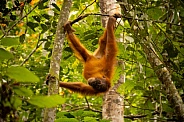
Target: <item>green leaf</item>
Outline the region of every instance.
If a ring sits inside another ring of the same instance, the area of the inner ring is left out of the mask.
[[[22,105],[22,100],[18,97],[14,96],[12,97],[11,98],[11,105],[12,103],[14,107],[17,108]]]
[[[25,39],[25,34],[22,34],[19,38],[20,43],[23,43]]]
[[[90,33],[86,34],[83,38],[83,40],[87,41],[91,39],[94,39],[96,35],[95,33]]]
[[[44,49],[48,49],[51,45],[51,42],[47,41],[44,46]]]
[[[85,117],[86,116],[96,116],[98,114],[96,112],[88,111],[83,111],[85,112],[81,115]]]
[[[168,54],[169,58],[173,58],[177,57],[178,53],[179,53],[177,49],[177,47],[176,49],[172,42],[167,41],[164,45],[164,50],[166,50]]]
[[[57,26],[57,22],[55,21],[52,22],[52,27],[56,28]]]
[[[50,16],[47,14],[42,14],[43,17],[48,20],[50,19]]]
[[[64,47],[64,51],[71,52],[72,52],[72,49],[70,47],[66,47],[65,49]]]
[[[51,96],[32,96],[28,102],[31,104],[35,105],[41,108],[46,108],[44,107],[49,108],[54,107],[60,104],[64,103],[65,99],[63,98],[59,95],[53,95]]]
[[[6,37],[1,40],[1,44],[5,46],[9,46],[18,45],[19,43],[19,37]]]
[[[69,112],[59,112],[55,115],[59,118],[64,118],[62,117],[67,118],[75,118],[75,116],[74,116]]]
[[[173,112],[173,109],[167,104],[163,103],[163,110],[167,112]]]
[[[39,78],[30,71],[27,69],[23,67],[17,66],[11,66],[11,67],[7,69],[7,76],[8,76],[13,79],[14,79],[18,82],[31,82],[32,83],[39,82]]]
[[[151,9],[147,9],[147,14],[151,17],[156,20],[158,20],[163,14],[162,10],[159,8],[149,8]]]
[[[181,8],[180,11],[180,16],[183,17],[184,17],[184,8]]]
[[[60,119],[56,119],[55,122],[79,122],[77,119],[73,118],[58,118]]]
[[[41,24],[42,29],[42,33],[46,32],[48,29],[48,28],[45,24]]]
[[[79,110],[77,111],[76,111],[72,113],[71,114],[75,116],[81,116],[82,115],[84,111],[83,110]]]
[[[110,122],[110,120],[108,120],[103,119],[103,120],[98,121],[100,122]]]
[[[14,89],[13,89],[16,94],[21,96],[25,96],[28,97],[33,95],[33,94],[32,90],[28,89],[24,87],[16,87],[18,86],[14,87]]]
[[[97,120],[93,117],[84,117],[84,122],[97,122]]]
[[[13,58],[13,54],[12,54],[8,51],[2,48],[0,48],[0,61],[5,59],[9,59]]]
[[[34,19],[35,20],[38,22],[42,21],[41,20],[39,16],[37,14],[36,16],[32,16]]]
[[[124,83],[123,86],[125,90],[130,91],[134,88],[135,84],[133,81],[128,81]]]
[[[36,30],[34,29],[40,25],[38,23],[28,22],[27,25],[28,26],[34,31]]]

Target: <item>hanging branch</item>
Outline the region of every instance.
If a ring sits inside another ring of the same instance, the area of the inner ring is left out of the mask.
[[[154,23],[160,23],[169,24],[177,26],[184,26],[184,25],[178,24],[167,22],[157,20],[145,19],[141,19],[127,16],[123,15],[121,15],[121,18],[135,20],[140,21],[144,21],[145,22],[146,21]],[[72,21],[71,20],[71,25],[77,22],[78,22],[83,19],[90,15],[103,16],[111,16],[109,14],[105,14],[95,13],[86,13],[88,14],[81,15],[77,18]],[[114,17],[119,18],[117,16]]]

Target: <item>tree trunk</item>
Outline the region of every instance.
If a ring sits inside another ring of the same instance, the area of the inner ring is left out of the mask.
[[[56,80],[51,82],[49,82],[48,91],[48,95],[57,94],[58,94],[59,84],[59,78],[60,64],[62,53],[63,44],[65,36],[64,29],[63,30],[63,25],[67,22],[69,15],[70,9],[72,4],[72,0],[64,0],[63,3],[59,18],[57,27],[56,32],[56,36],[54,42],[54,46],[52,52],[52,58],[51,58],[49,74],[52,76],[56,77]],[[58,108],[54,107],[56,108],[47,108],[45,109],[44,118],[43,122],[54,122],[56,115],[56,109]]]
[[[112,122],[122,122],[124,121],[123,116],[123,99],[121,95],[116,92],[116,90],[119,86],[120,85],[115,85],[117,86],[112,88],[104,95],[103,99],[102,114],[103,119],[106,119],[111,121]],[[101,12],[102,14],[106,14],[113,15],[115,13],[120,13],[119,8],[117,10],[117,5],[115,0],[100,0],[100,4]],[[108,17],[102,16],[102,24],[104,28],[107,24]],[[118,83],[118,84],[122,84],[124,79],[121,78]]]

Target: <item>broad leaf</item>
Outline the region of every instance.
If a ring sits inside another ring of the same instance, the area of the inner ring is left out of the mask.
[[[41,108],[49,108],[54,107],[65,102],[63,101],[66,100],[59,95],[53,95],[51,96],[32,96],[28,102]]]
[[[9,46],[18,45],[19,43],[19,38],[17,37],[6,37],[1,40],[1,44],[5,46]]]
[[[74,116],[69,112],[64,112],[66,111],[62,112],[59,112],[55,115],[59,118],[64,118],[62,117],[67,118],[65,117],[70,118],[75,118],[75,116]]]
[[[48,28],[45,24],[41,24],[42,29],[42,33],[46,32],[48,29]]]
[[[56,120],[54,121],[56,122],[79,122],[77,119],[73,118],[60,118]]]
[[[50,19],[50,16],[47,14],[42,14],[43,17],[48,20]]]
[[[25,39],[25,34],[22,34],[19,38],[20,43],[23,43]]]
[[[8,59],[13,58],[13,54],[12,54],[8,51],[2,48],[0,48],[0,61],[6,59]]]
[[[27,69],[23,67],[17,66],[11,66],[11,67],[7,69],[7,76],[8,76],[13,79],[14,79],[18,82],[31,82],[32,83],[39,82],[39,78],[30,71]]]
[[[29,97],[29,96],[33,95],[33,94],[32,90],[28,89],[24,87],[14,87],[14,91],[17,95]]]
[[[36,30],[34,29],[40,25],[38,23],[28,22],[27,25],[34,31]]]
[[[39,16],[37,14],[36,16],[32,16],[34,19],[35,20],[38,22],[42,21],[41,20]]]
[[[22,100],[18,97],[15,96],[11,97],[11,104],[16,108],[17,108],[22,105]]]
[[[103,120],[98,121],[100,122],[110,122],[110,120],[108,120],[103,119]]]
[[[83,115],[84,117],[87,116],[94,116],[99,115],[95,112],[91,111],[83,111],[82,117]]]
[[[84,122],[97,122],[97,120],[93,117],[84,117]]]

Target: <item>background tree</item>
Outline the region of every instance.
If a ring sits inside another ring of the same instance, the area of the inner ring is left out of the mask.
[[[72,6],[72,1],[70,0],[64,0],[63,3],[58,22],[56,32],[56,36],[54,42],[54,44],[52,52],[52,58],[51,58],[49,74],[52,75],[49,77],[56,77],[46,82],[49,82],[48,91],[48,95],[57,94],[59,93],[59,81],[60,63],[62,54],[62,50],[65,37],[65,34],[63,26],[68,20],[70,10],[71,4]],[[45,109],[44,120],[42,121],[47,122],[54,122],[54,121],[56,117],[56,112],[57,108],[55,107],[53,108],[51,108]]]

